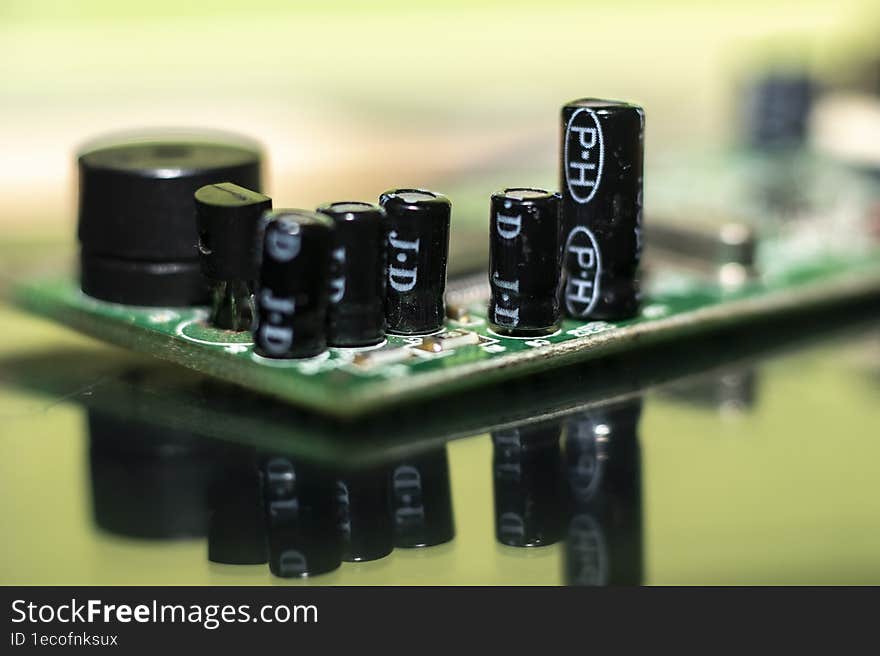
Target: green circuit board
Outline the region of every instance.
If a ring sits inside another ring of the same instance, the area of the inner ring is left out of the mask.
[[[314,359],[272,360],[255,355],[249,333],[219,330],[207,324],[208,308],[146,308],[107,303],[84,295],[71,274],[48,274],[13,283],[12,296],[18,306],[108,342],[168,361],[309,410],[340,419],[352,419],[417,401],[427,401],[547,370],[663,343],[676,342],[736,325],[835,304],[849,307],[880,294],[880,215],[875,206],[880,186],[874,177],[808,152],[774,156],[734,150],[684,153],[656,163],[645,185],[651,209],[646,221],[644,293],[640,316],[621,322],[564,320],[558,332],[538,338],[515,338],[494,334],[486,320],[488,285],[485,275],[460,276],[484,264],[486,249],[486,223],[484,191],[502,184],[490,179],[471,179],[448,191],[456,200],[451,233],[450,266],[453,274],[447,286],[448,317],[440,333],[422,337],[389,336],[381,345],[360,349],[332,348]],[[754,266],[733,286],[720,275],[724,261],[718,259],[718,229],[727,223],[748,227],[755,236]]]
[[[856,256],[799,259],[731,290],[708,278],[680,273],[658,277],[650,285],[639,317],[619,322],[580,322],[565,320],[557,333],[538,338],[513,338],[495,334],[486,322],[485,301],[475,294],[439,334],[421,337],[388,336],[385,343],[365,349],[330,349],[317,357],[299,360],[269,360],[254,353],[250,333],[218,330],[206,324],[207,308],[142,308],[103,302],[84,295],[73,278],[57,278],[23,283],[14,290],[14,299],[22,307],[100,339],[188,367],[199,372],[335,417],[352,418],[404,403],[478,387],[540,371],[710,331],[790,311],[880,295],[880,253],[869,251]]]

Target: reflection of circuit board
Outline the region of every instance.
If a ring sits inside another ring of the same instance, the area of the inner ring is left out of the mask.
[[[17,288],[16,301],[26,309],[62,322],[85,333],[328,414],[347,418],[387,408],[400,402],[433,397],[642,346],[673,340],[790,310],[880,294],[880,256],[869,254],[856,258],[815,260],[791,264],[789,268],[726,293],[716,284],[685,276],[669,277],[653,285],[639,318],[617,323],[565,321],[559,333],[538,339],[507,338],[492,333],[485,323],[485,304],[475,295],[451,306],[457,319],[447,319],[445,332],[424,338],[389,337],[386,344],[368,350],[337,349],[307,360],[266,361],[253,353],[248,334],[221,331],[204,325],[205,309],[146,309],[99,302],[82,294],[73,280],[63,279],[31,283]]]

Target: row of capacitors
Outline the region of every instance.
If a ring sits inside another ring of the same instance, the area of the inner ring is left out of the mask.
[[[402,335],[425,335],[443,328],[451,204],[443,195],[424,190],[400,189],[383,193],[377,205],[359,202],[334,202],[314,210],[272,209],[272,199],[261,193],[263,158],[259,146],[234,134],[147,134],[105,138],[86,147],[78,158],[79,196],[80,286],[92,298],[132,306],[168,308],[210,305],[210,325],[227,331],[254,331],[256,353],[270,358],[303,358],[319,354],[328,347],[363,347],[382,343],[386,331]]]
[[[97,145],[80,155],[79,236],[81,244],[80,275],[82,291],[95,298],[130,305],[165,307],[211,304],[211,324],[224,330],[254,330],[255,352],[268,358],[304,358],[320,354],[327,347],[363,347],[381,343],[385,334],[426,335],[442,329],[451,208],[448,198],[426,190],[402,189],[383,193],[377,205],[359,202],[330,203],[315,210],[272,209],[272,199],[260,193],[262,157],[258,147],[249,142],[226,137],[219,139],[152,138]],[[641,250],[642,186],[644,115],[640,107],[623,102],[582,99],[562,107],[559,193],[531,188],[510,188],[491,196],[488,319],[496,333],[524,338],[557,331],[563,314],[579,321],[627,319],[637,314],[639,303],[638,268]]]
[[[195,192],[202,268],[212,287],[212,324],[231,329],[248,329],[252,323],[256,354],[271,358],[304,358],[320,354],[328,347],[362,347],[381,343],[386,331],[403,335],[427,334],[439,330],[443,324],[451,203],[442,195],[424,190],[402,189],[382,193],[378,205],[351,201],[328,203],[313,211],[298,209],[273,209],[270,197],[228,182],[203,186]],[[253,311],[247,308],[253,297]]]
[[[527,338],[557,331],[563,314],[579,320],[632,318],[639,309],[638,267],[641,253],[642,189],[644,114],[640,107],[626,103],[588,99],[571,102],[562,109],[563,131],[559,194],[536,188],[508,188],[490,197],[490,295],[488,318],[496,333]],[[324,205],[314,213],[297,210],[280,210],[264,214],[254,336],[257,353],[269,357],[307,357],[320,353],[327,346],[363,346],[381,342],[386,328],[397,335],[428,334],[442,328],[451,205],[445,197],[423,190],[394,190],[381,195],[379,207],[364,203],[346,202]],[[226,185],[201,189],[196,195],[201,226],[227,203],[211,189],[240,194],[257,218],[269,206],[269,198]]]
[[[583,99],[566,104],[561,110],[560,193],[525,188],[505,190],[492,196],[490,226],[490,286],[489,319],[498,333],[516,336],[542,335],[557,331],[563,315],[579,321],[630,319],[637,314],[640,302],[638,271],[641,249],[644,130],[644,112],[640,107],[624,102]]]
[[[257,144],[236,135],[208,133],[150,133],[106,138],[87,146],[78,158],[79,180],[78,234],[80,243],[80,283],[82,291],[94,299],[131,306],[168,308],[210,305],[210,325],[229,331],[254,331],[256,353],[270,358],[298,358],[314,356],[331,347],[363,347],[382,343],[386,331],[403,335],[428,334],[442,329],[451,209],[449,199],[430,191],[403,189],[383,193],[377,205],[359,202],[330,203],[315,210],[272,209],[272,200],[262,193],[263,154]]]

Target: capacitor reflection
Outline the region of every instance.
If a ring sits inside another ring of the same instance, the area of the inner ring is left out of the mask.
[[[563,541],[563,580],[568,585],[640,585],[643,581],[643,544],[640,451],[637,429],[641,408],[641,398],[597,409],[577,412],[549,421],[527,424],[493,432],[493,466],[496,537],[501,544],[513,547],[543,547]]]
[[[225,565],[266,565],[276,577],[289,578],[309,577],[333,571],[344,562],[365,562],[386,557],[396,548],[426,548],[451,541],[455,533],[446,445],[432,447],[400,460],[365,467],[338,469],[281,454],[261,454],[248,447],[224,445],[187,432],[125,419],[94,409],[89,411],[90,466],[93,518],[100,530],[129,538],[165,540],[206,537],[208,560]]]
[[[122,419],[94,409],[89,412],[94,520],[102,530],[136,539],[207,538],[207,558],[222,565],[265,565],[278,578],[305,578],[333,572],[345,562],[367,562],[384,558],[397,549],[426,549],[455,540],[456,532],[447,445],[435,445],[396,460],[343,469],[279,453],[261,453],[249,447],[223,444],[179,430]],[[538,548],[559,544],[565,584],[641,584],[643,555],[640,452],[637,428],[642,402],[638,399],[605,407],[577,412],[548,421],[526,423],[493,431],[494,538],[506,548]]]
[[[380,559],[390,554],[394,548],[421,548],[435,546],[452,540],[455,534],[446,448],[442,445],[414,455],[404,460],[362,468],[335,470],[279,455],[264,456],[260,467],[264,508],[268,537],[270,570],[277,576],[286,578],[311,576],[335,570],[344,562],[362,562]]]

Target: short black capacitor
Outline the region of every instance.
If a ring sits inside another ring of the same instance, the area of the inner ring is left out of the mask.
[[[183,136],[176,134],[144,134],[138,137],[105,140],[85,150],[79,157],[79,238],[81,245],[81,288],[90,296],[114,302],[150,306],[182,306],[205,303],[208,298],[208,288],[200,269],[193,193],[206,184],[229,181],[250,189],[261,190],[261,152],[250,140],[233,136],[201,135]]]
[[[532,188],[509,188],[492,195],[490,213],[490,267],[489,274],[491,293],[488,311],[489,320],[497,332],[514,335],[539,335],[557,330],[560,319],[560,303],[559,299],[561,235],[559,194]]]
[[[327,320],[327,341],[331,346],[352,347],[372,345],[381,342],[385,336],[384,290],[384,257],[385,239],[383,223],[386,212],[380,207],[368,203],[347,201],[324,204],[317,211],[330,217],[335,225],[330,265],[330,293]]]
[[[563,251],[562,259],[563,287],[562,299],[565,315],[578,320],[604,319],[613,320],[629,318],[638,313],[640,299],[638,273],[641,251],[644,132],[644,112],[641,107],[623,102],[583,98],[569,103],[561,109],[560,190],[562,195]]]
[[[330,250],[333,236],[333,222],[327,217],[319,213],[296,209],[280,209],[265,213],[260,238],[261,252],[258,286],[255,297],[256,317],[254,332],[255,349],[258,355],[270,358],[299,358],[316,356],[326,349],[326,317]]]
[[[379,200],[386,213],[385,225],[386,247],[386,282],[385,305],[386,329],[389,333],[412,335],[431,333],[442,328],[445,311],[444,304],[451,210],[451,202],[445,197],[432,191],[413,189],[400,189],[384,192]]]

